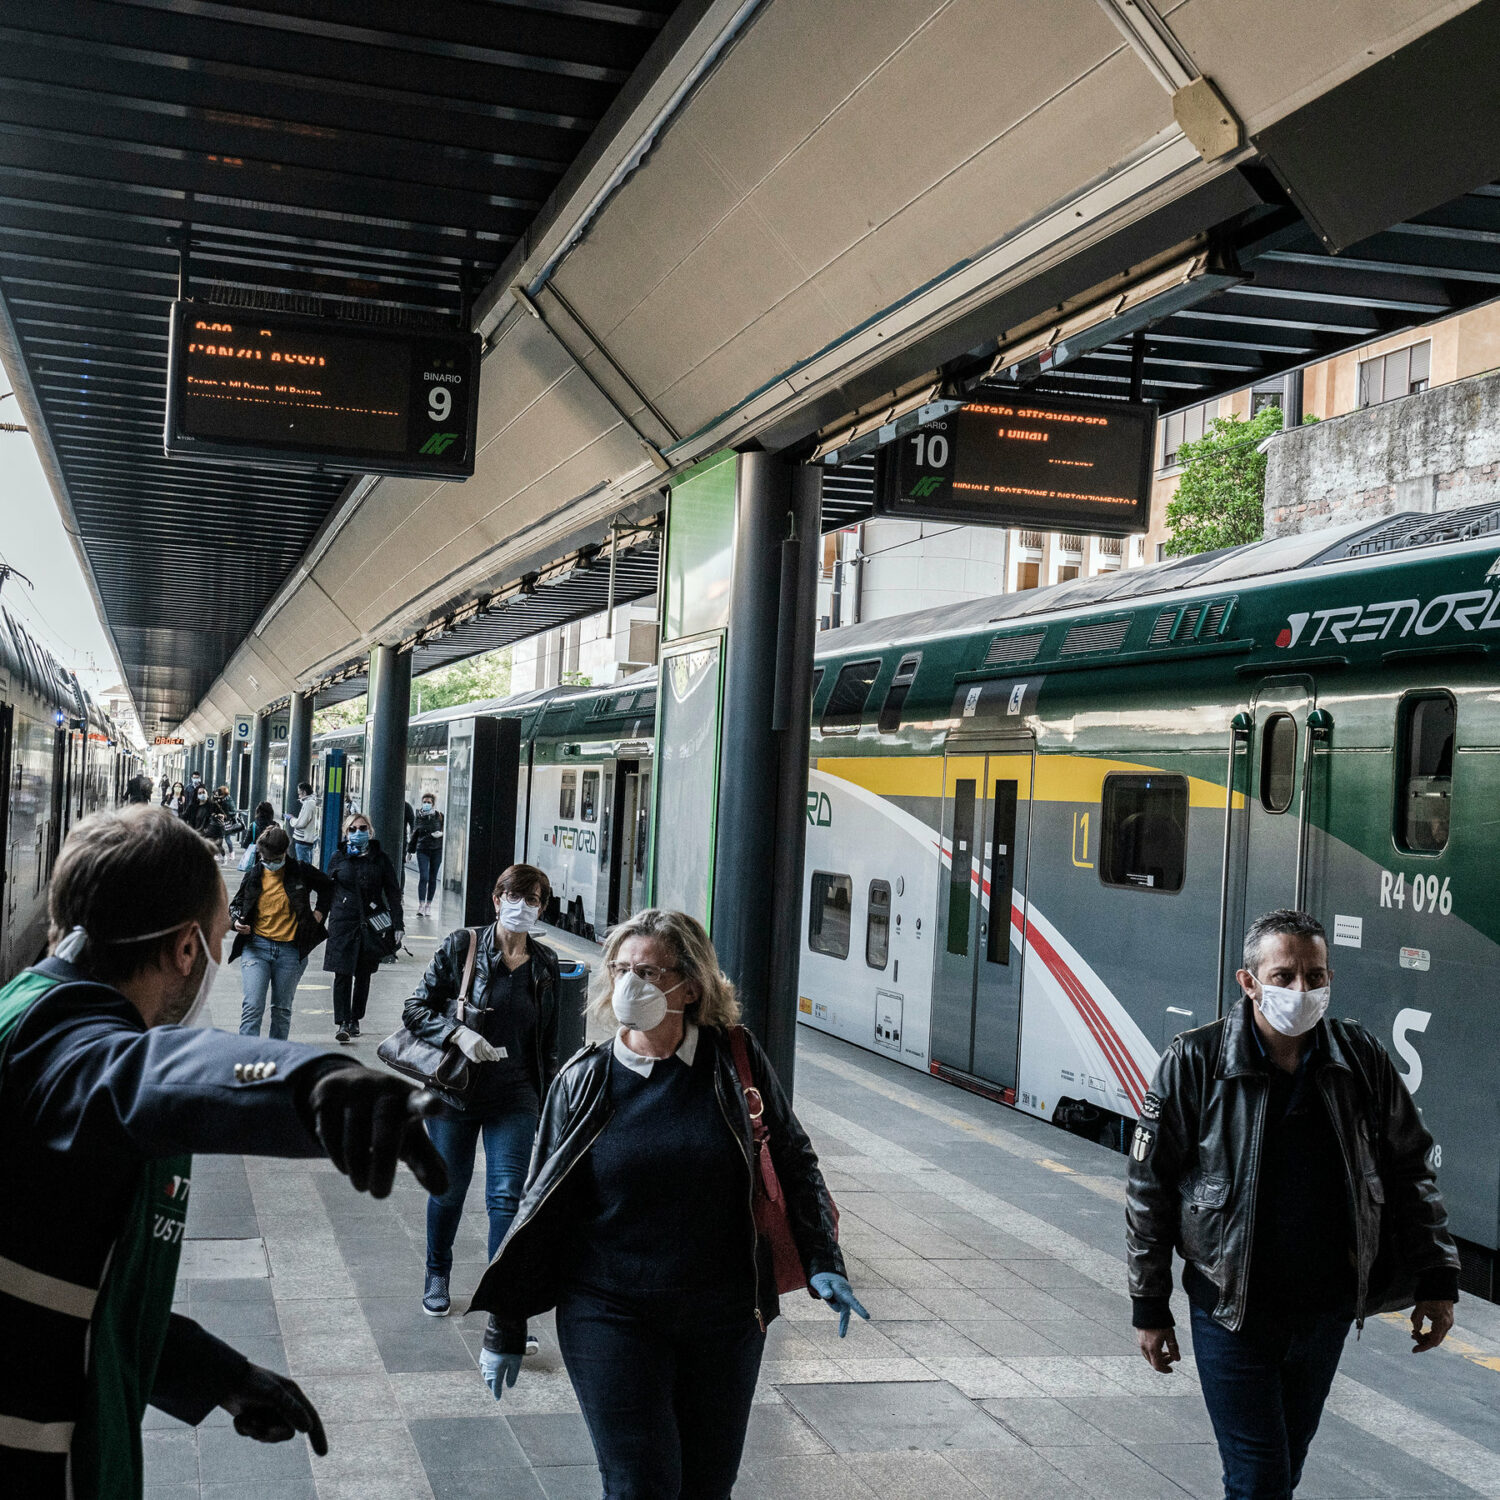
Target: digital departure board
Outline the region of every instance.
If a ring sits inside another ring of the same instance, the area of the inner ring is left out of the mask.
[[[1121,535],[1148,530],[1154,409],[1146,405],[1014,393],[988,395],[926,425],[882,450],[878,509],[886,516]]]
[[[178,301],[172,312],[165,446],[168,455],[240,458],[281,465],[461,480],[473,474],[481,340],[469,333],[403,329]]]

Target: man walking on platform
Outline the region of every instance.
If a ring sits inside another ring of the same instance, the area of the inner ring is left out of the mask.
[[[1164,1374],[1180,1358],[1169,1305],[1174,1247],[1182,1254],[1199,1377],[1221,1455],[1226,1500],[1287,1500],[1295,1491],[1352,1322],[1381,1311],[1410,1307],[1414,1353],[1437,1347],[1452,1327],[1459,1262],[1430,1160],[1433,1143],[1406,1088],[1381,1044],[1357,1022],[1326,1019],[1332,975],[1323,926],[1305,912],[1278,909],[1257,919],[1247,932],[1238,980],[1244,996],[1222,1021],[1178,1035],[1162,1058],[1135,1129],[1128,1170],[1127,1243],[1134,1326],[1144,1358]]]
[[[317,811],[313,798],[313,789],[310,782],[302,782],[297,786],[298,810],[289,821],[289,830],[293,844],[294,856],[298,861],[310,865],[314,863],[314,848],[317,824]]]
[[[141,1422],[147,1404],[194,1425],[222,1406],[240,1433],[270,1443],[306,1432],[319,1455],[328,1449],[317,1414],[293,1381],[257,1366],[171,1307],[191,1185],[191,1151],[330,1158],[357,1190],[386,1197],[402,1160],[430,1193],[444,1192],[447,1176],[422,1126],[420,1097],[405,1082],[316,1049],[193,1027],[217,972],[230,916],[212,848],[183,822],[160,808],[132,807],[83,819],[60,851],[49,892],[53,953],[0,991],[0,1317],[0,1495],[35,1500],[130,1500],[143,1490]]]

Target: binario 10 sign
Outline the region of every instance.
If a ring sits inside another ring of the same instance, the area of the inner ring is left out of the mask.
[[[1150,405],[996,391],[928,424],[882,450],[878,507],[885,516],[1121,535],[1148,530],[1154,413]]]
[[[245,459],[291,467],[462,480],[474,473],[481,340],[476,334],[439,330],[415,330],[182,301],[173,303],[164,444],[167,455]]]

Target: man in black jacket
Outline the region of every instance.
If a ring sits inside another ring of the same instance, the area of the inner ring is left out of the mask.
[[[1127,1206],[1129,1278],[1138,1343],[1148,1363],[1165,1374],[1180,1357],[1169,1306],[1173,1248],[1181,1252],[1200,1380],[1223,1462],[1226,1500],[1286,1500],[1295,1490],[1352,1321],[1389,1308],[1412,1306],[1413,1353],[1438,1346],[1452,1326],[1459,1262],[1430,1160],[1433,1142],[1383,1046],[1357,1022],[1326,1019],[1331,977],[1324,928],[1307,913],[1278,909],[1255,920],[1246,936],[1239,982],[1245,996],[1221,1022],[1179,1035],[1163,1057],[1142,1106],[1130,1153]]]

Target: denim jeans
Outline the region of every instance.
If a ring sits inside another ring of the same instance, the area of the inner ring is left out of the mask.
[[[1226,1500],[1290,1500],[1301,1478],[1304,1462],[1335,1374],[1350,1325],[1348,1316],[1315,1315],[1287,1329],[1229,1332],[1194,1303],[1191,1310],[1193,1345],[1204,1399],[1216,1434],[1222,1464]]]
[[[449,1185],[442,1197],[429,1197],[427,1216],[427,1273],[448,1276],[451,1272],[454,1245],[474,1167],[476,1150],[482,1136],[486,1161],[485,1200],[489,1224],[488,1247],[492,1259],[516,1213],[525,1182],[538,1120],[531,1111],[513,1111],[485,1117],[447,1113],[426,1120],[428,1133],[447,1169]]]
[[[292,845],[295,858],[301,863],[314,864],[314,844],[310,842],[305,842],[294,840]]]
[[[438,885],[438,874],[442,859],[442,850],[440,848],[430,852],[419,849],[416,854],[419,877],[419,903],[425,904],[436,896]]]
[[[294,942],[280,942],[252,934],[247,940],[240,957],[242,985],[242,1015],[239,1030],[241,1035],[259,1036],[269,986],[271,994],[270,1038],[284,1041],[289,1035],[295,992],[307,965],[307,959],[301,956]]]
[[[595,1448],[605,1500],[729,1500],[737,1476],[765,1340],[746,1302],[731,1306],[698,1296],[617,1297],[590,1290],[565,1290],[555,1313],[559,1346]]]

